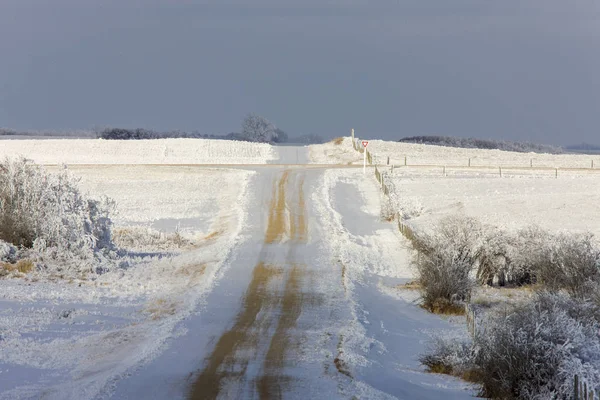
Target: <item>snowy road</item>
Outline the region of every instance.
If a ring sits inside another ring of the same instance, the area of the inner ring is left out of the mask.
[[[446,399],[472,398],[473,394],[465,385],[453,379],[424,373],[416,358],[423,345],[424,330],[439,328],[458,329],[445,321],[425,313],[409,301],[385,294],[395,284],[407,280],[406,255],[400,244],[402,239],[394,230],[394,225],[378,222],[378,188],[358,171],[323,171],[296,167],[292,168],[278,167],[259,170],[250,185],[249,213],[241,234],[243,239],[227,261],[221,279],[194,315],[181,323],[180,329],[184,334],[171,340],[164,353],[117,384],[110,397],[117,399],[218,399],[262,399],[353,398]],[[283,157],[300,157],[298,148],[287,148]]]

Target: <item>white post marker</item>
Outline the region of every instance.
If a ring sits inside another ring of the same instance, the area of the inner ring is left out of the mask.
[[[363,174],[366,174],[366,163],[367,151],[368,141],[363,140],[362,142],[361,142],[364,148],[363,155],[364,155],[363,160]]]

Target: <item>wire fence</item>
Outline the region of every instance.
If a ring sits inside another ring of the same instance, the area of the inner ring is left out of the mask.
[[[585,172],[600,173],[600,163],[591,158],[589,167],[558,167],[543,165],[534,165],[533,158],[529,159],[529,165],[473,165],[472,158],[468,158],[461,162],[454,161],[449,165],[445,165],[433,163],[421,163],[409,162],[408,156],[403,156],[403,163],[391,163],[389,155],[382,158],[377,156],[362,146],[360,139],[354,136],[354,130],[352,130],[352,144],[354,149],[362,154],[366,152],[366,160],[369,165],[386,165],[390,167],[392,172],[397,168],[439,169],[442,175],[447,176],[450,171],[483,171],[489,173],[494,173],[501,177],[511,174],[520,173],[526,173],[534,171],[541,172],[546,172],[558,179],[560,172]]]

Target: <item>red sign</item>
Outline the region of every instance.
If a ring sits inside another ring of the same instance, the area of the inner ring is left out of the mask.
[[[364,146],[366,148],[368,145],[368,141],[362,141],[363,148]]]

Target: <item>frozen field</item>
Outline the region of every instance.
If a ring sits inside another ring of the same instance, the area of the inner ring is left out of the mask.
[[[405,157],[408,165],[468,166],[470,158],[472,167],[480,166],[487,167],[521,167],[578,168],[591,169],[593,160],[595,169],[600,169],[600,155],[564,154],[559,155],[509,152],[497,150],[471,149],[456,148],[428,145],[401,143],[389,141],[369,140],[368,150],[377,157],[378,164],[386,164],[389,156],[391,164],[404,165]],[[343,142],[338,145],[331,143],[310,146],[310,156],[312,161],[318,163],[342,163],[361,164],[363,155],[353,149],[350,137],[345,137]]]
[[[199,139],[122,140],[82,139],[50,139],[48,140],[20,140],[0,141],[0,158],[22,155],[41,164],[261,164],[274,159],[276,154],[271,145],[265,144],[221,140]]]
[[[531,225],[536,225],[554,232],[558,231],[591,232],[600,237],[600,174],[596,176],[564,176],[557,179],[549,176],[480,177],[471,175],[436,177],[428,176],[404,175],[397,170],[393,173],[385,174],[386,180],[394,190],[393,200],[397,209],[410,219],[410,224],[416,227],[426,227],[446,215],[458,214],[476,217],[482,221],[509,230],[519,229]]]
[[[182,228],[208,233],[210,221],[218,219],[219,211],[223,205],[235,203],[237,191],[232,189],[246,180],[254,171],[242,170],[197,168],[184,166],[159,166],[137,165],[124,168],[119,166],[104,165],[87,167],[72,166],[68,169],[76,176],[81,178],[81,187],[94,196],[105,195],[115,200],[118,205],[118,213],[114,221],[117,226],[144,225],[171,231],[178,225]]]
[[[580,232],[588,231],[600,236],[600,173],[600,169],[591,170],[591,155],[565,155],[527,154],[499,151],[451,148],[438,146],[405,144],[375,140],[369,142],[369,149],[380,162],[389,156],[393,162],[403,164],[393,169],[384,165],[379,167],[386,183],[392,190],[393,207],[410,219],[409,223],[417,228],[425,228],[446,215],[459,214],[477,217],[483,222],[511,230],[534,224],[552,231],[566,230]],[[353,149],[351,139],[345,138],[339,146],[332,143],[310,146],[310,154],[314,162],[331,163],[362,163],[362,155]],[[539,169],[528,167],[531,158],[535,165],[557,166],[570,168],[587,167],[580,170],[558,170],[558,178],[555,169]],[[411,167],[410,160],[421,165],[429,164],[437,166]],[[404,168],[404,154],[408,154],[409,166]],[[504,169],[486,167],[492,165],[502,165]],[[472,168],[466,167],[470,156]],[[373,169],[369,168],[367,175],[373,175]],[[600,160],[596,160],[595,166],[600,166]],[[520,165],[524,168],[509,168]]]

